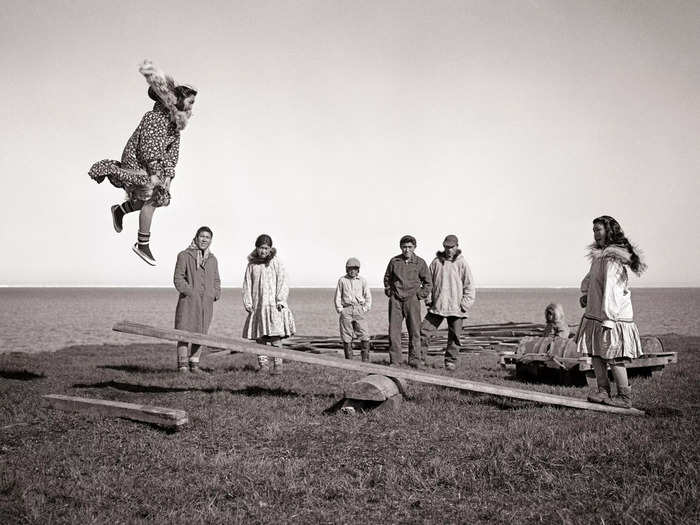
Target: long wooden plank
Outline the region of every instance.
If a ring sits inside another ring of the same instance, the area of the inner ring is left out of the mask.
[[[164,329],[127,321],[115,323],[113,330],[126,333],[173,341],[181,341],[252,354],[264,353],[266,355],[304,363],[401,378],[426,384],[430,384],[547,404],[612,413],[630,415],[644,415],[642,411],[635,409],[626,409],[599,404],[588,403],[586,400],[502,386],[439,375],[435,375],[419,371],[323,356],[287,349],[282,349],[267,345],[263,347],[247,340],[237,338],[214,336],[173,329]]]
[[[50,407],[67,411],[85,412],[103,416],[127,418],[133,420],[142,421],[170,428],[178,428],[188,423],[188,414],[182,410],[153,406],[89,398],[52,394],[42,396],[48,403]]]

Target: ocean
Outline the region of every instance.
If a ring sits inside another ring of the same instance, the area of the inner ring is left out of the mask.
[[[116,321],[127,320],[163,327],[173,327],[174,311],[178,296],[174,289],[152,288],[0,288],[0,352],[32,352],[54,351],[73,345],[143,343],[149,339],[112,332],[111,328]],[[478,289],[476,302],[468,324],[508,322],[542,322],[547,303],[556,302],[563,304],[569,324],[578,323],[582,311],[578,304],[579,290],[568,289]],[[665,334],[700,335],[700,288],[636,288],[632,291],[636,322],[642,334]],[[298,334],[306,335],[337,335],[338,319],[333,306],[333,289],[304,289],[291,289],[289,304],[295,316]],[[210,334],[226,336],[240,336],[245,317],[240,288],[228,288],[223,291],[221,300],[216,303]],[[374,305],[369,316],[370,331],[374,334],[387,333],[387,301],[382,290],[373,290]]]

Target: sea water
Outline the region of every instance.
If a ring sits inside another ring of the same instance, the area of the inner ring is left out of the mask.
[[[178,293],[173,289],[143,288],[0,288],[0,352],[31,352],[54,351],[71,345],[146,343],[146,338],[113,332],[111,328],[117,321],[128,320],[166,328],[173,327]],[[478,289],[476,301],[467,324],[509,322],[543,322],[545,306],[552,301],[563,304],[569,324],[578,324],[582,311],[578,304],[579,290],[569,289]],[[632,291],[636,322],[642,334],[665,334],[700,335],[700,288],[637,288]],[[334,289],[291,289],[288,303],[294,313],[298,334],[332,336],[338,334],[338,318],[333,305]],[[221,300],[215,303],[213,320],[209,333],[224,336],[240,336],[246,316],[239,287],[223,289]],[[387,332],[387,300],[382,290],[373,290],[373,307],[368,317],[371,334],[379,334]]]

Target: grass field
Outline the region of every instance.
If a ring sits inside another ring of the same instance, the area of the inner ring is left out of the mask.
[[[75,346],[50,354],[0,354],[0,523],[8,523],[394,523],[697,523],[700,518],[697,500],[699,473],[698,430],[700,337],[661,336],[666,349],[679,352],[679,363],[669,366],[661,377],[633,379],[635,406],[648,412],[646,417],[629,417],[546,406],[410,383],[406,401],[396,411],[350,415],[326,411],[342,397],[343,388],[362,374],[286,362],[283,376],[254,374],[254,357],[241,354],[203,360],[206,375],[182,377],[174,372],[174,346],[159,343],[116,346]],[[60,412],[43,407],[40,396],[51,393],[100,398],[185,409],[191,424],[173,434],[145,423]],[[587,388],[519,383],[509,378],[491,355],[466,355],[454,376],[584,398]]]

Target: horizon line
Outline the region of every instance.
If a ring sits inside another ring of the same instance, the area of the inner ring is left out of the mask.
[[[47,288],[55,289],[62,288],[84,288],[113,289],[131,288],[142,289],[176,289],[172,286],[148,285],[93,285],[71,284],[50,284],[46,285],[26,284],[0,284],[0,288],[36,288],[34,289]],[[561,285],[497,285],[487,284],[482,286],[477,286],[476,289],[579,289],[579,286]],[[645,288],[700,288],[700,285],[676,285],[662,284],[660,285],[635,286],[634,289]],[[334,289],[335,285],[326,286],[324,285],[302,285],[289,287],[292,289]],[[241,286],[227,285],[222,285],[222,289],[238,289],[242,288]],[[379,286],[369,285],[373,289],[383,289],[383,286]]]

